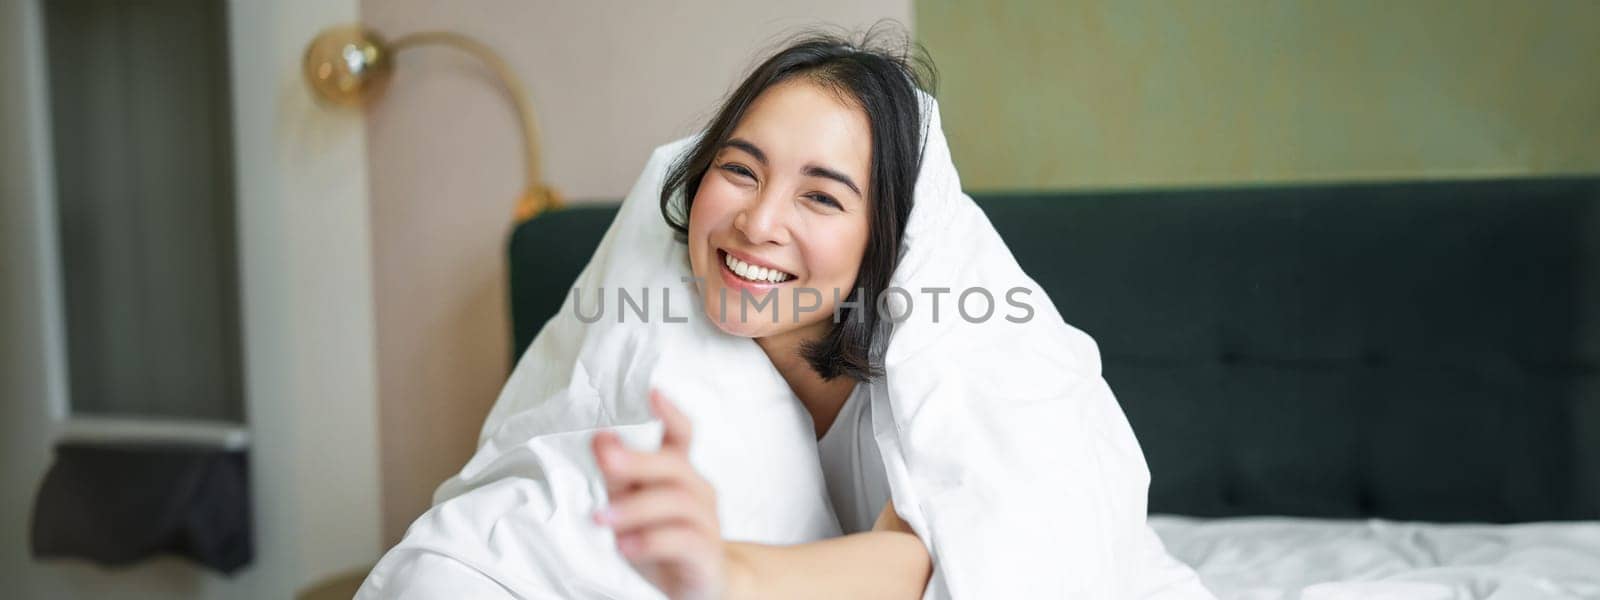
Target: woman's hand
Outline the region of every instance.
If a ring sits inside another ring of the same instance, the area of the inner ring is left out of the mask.
[[[728,559],[718,523],[715,493],[711,485],[693,469],[688,459],[691,436],[689,419],[659,393],[653,390],[649,399],[652,412],[663,422],[665,431],[660,452],[641,452],[627,449],[613,432],[598,432],[592,440],[593,452],[606,483],[610,504],[595,513],[595,521],[613,527],[619,550],[640,574],[673,600],[722,598],[728,587]]]

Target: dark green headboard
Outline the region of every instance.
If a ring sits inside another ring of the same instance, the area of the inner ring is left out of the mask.
[[[1108,378],[1138,435],[1152,472],[1151,511],[1205,516],[1258,514],[1501,522],[1600,518],[1600,179],[1533,180],[1341,185],[1199,190],[978,196],[978,200],[1023,266],[1051,296],[1066,319],[1099,341]],[[615,206],[587,206],[546,214],[517,227],[510,242],[512,307],[518,354],[557,310],[614,214]]]

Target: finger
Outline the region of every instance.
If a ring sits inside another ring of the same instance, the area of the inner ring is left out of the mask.
[[[664,450],[672,450],[686,455],[690,447],[692,432],[690,421],[678,408],[659,391],[652,389],[650,395],[650,404],[653,414],[663,422],[664,430],[662,446]]]
[[[619,551],[632,562],[679,562],[696,563],[698,557],[708,556],[712,552],[718,551],[709,537],[691,528],[684,526],[656,528],[620,536],[617,541]]]
[[[717,535],[715,509],[686,490],[664,486],[654,486],[628,495],[624,498],[615,500],[595,514],[595,520],[602,525],[609,525],[619,535],[667,526],[688,525],[708,535]]]
[[[599,461],[602,473],[609,485],[627,489],[638,486],[654,486],[663,485],[684,488],[699,498],[708,499],[712,497],[710,484],[699,475],[684,455],[665,452],[643,452],[621,448],[614,450],[607,449],[607,458]]]
[[[592,451],[606,486],[607,496],[616,497],[625,493],[629,489],[627,481],[613,477],[609,474],[625,467],[629,461],[629,451],[614,432],[608,431],[599,431],[594,434],[591,440]]]

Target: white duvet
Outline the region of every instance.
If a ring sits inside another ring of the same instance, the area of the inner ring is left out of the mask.
[[[660,598],[620,557],[609,530],[592,524],[587,515],[605,502],[605,491],[588,449],[596,430],[613,429],[633,446],[658,447],[661,430],[646,408],[647,389],[658,386],[692,419],[695,435],[689,459],[717,490],[721,531],[730,539],[788,545],[841,534],[827,499],[810,418],[755,342],[723,334],[710,323],[682,279],[690,274],[684,249],[662,220],[657,199],[666,166],[688,147],[687,139],[657,149],[574,287],[585,293],[584,314],[592,314],[596,294],[651,289],[657,294],[650,322],[612,312],[592,324],[577,319],[572,295],[523,355],[484,426],[478,451],[436,494],[435,504],[376,565],[357,597]],[[959,317],[950,294],[939,312],[913,299],[909,318],[895,326],[883,359],[888,376],[869,386],[873,423],[894,505],[928,548],[935,564],[927,598],[1210,598],[1192,571],[1170,557],[1146,522],[1147,469],[1137,442],[1101,373],[1097,347],[1087,335],[1065,323],[1045,294],[1019,267],[980,209],[962,192],[932,100],[925,153],[901,260],[890,282],[925,303],[924,287],[985,288],[998,304],[995,318],[974,324]],[[1007,321],[1006,292],[1026,287],[1034,314],[1025,324]],[[890,301],[893,314],[906,315],[906,305]],[[673,308],[660,306],[669,287]]]
[[[1196,567],[1207,586],[1221,598],[1240,600],[1465,600],[1600,599],[1600,522],[1475,525],[1406,523],[1380,520],[1346,521],[1258,517],[1209,520],[1156,515],[1150,521],[1173,555]]]

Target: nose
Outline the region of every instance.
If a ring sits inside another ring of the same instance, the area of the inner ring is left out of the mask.
[[[769,189],[758,195],[743,209],[735,216],[734,225],[753,245],[769,244],[782,245],[790,242],[789,221],[791,217],[792,203],[785,202],[784,196]]]

